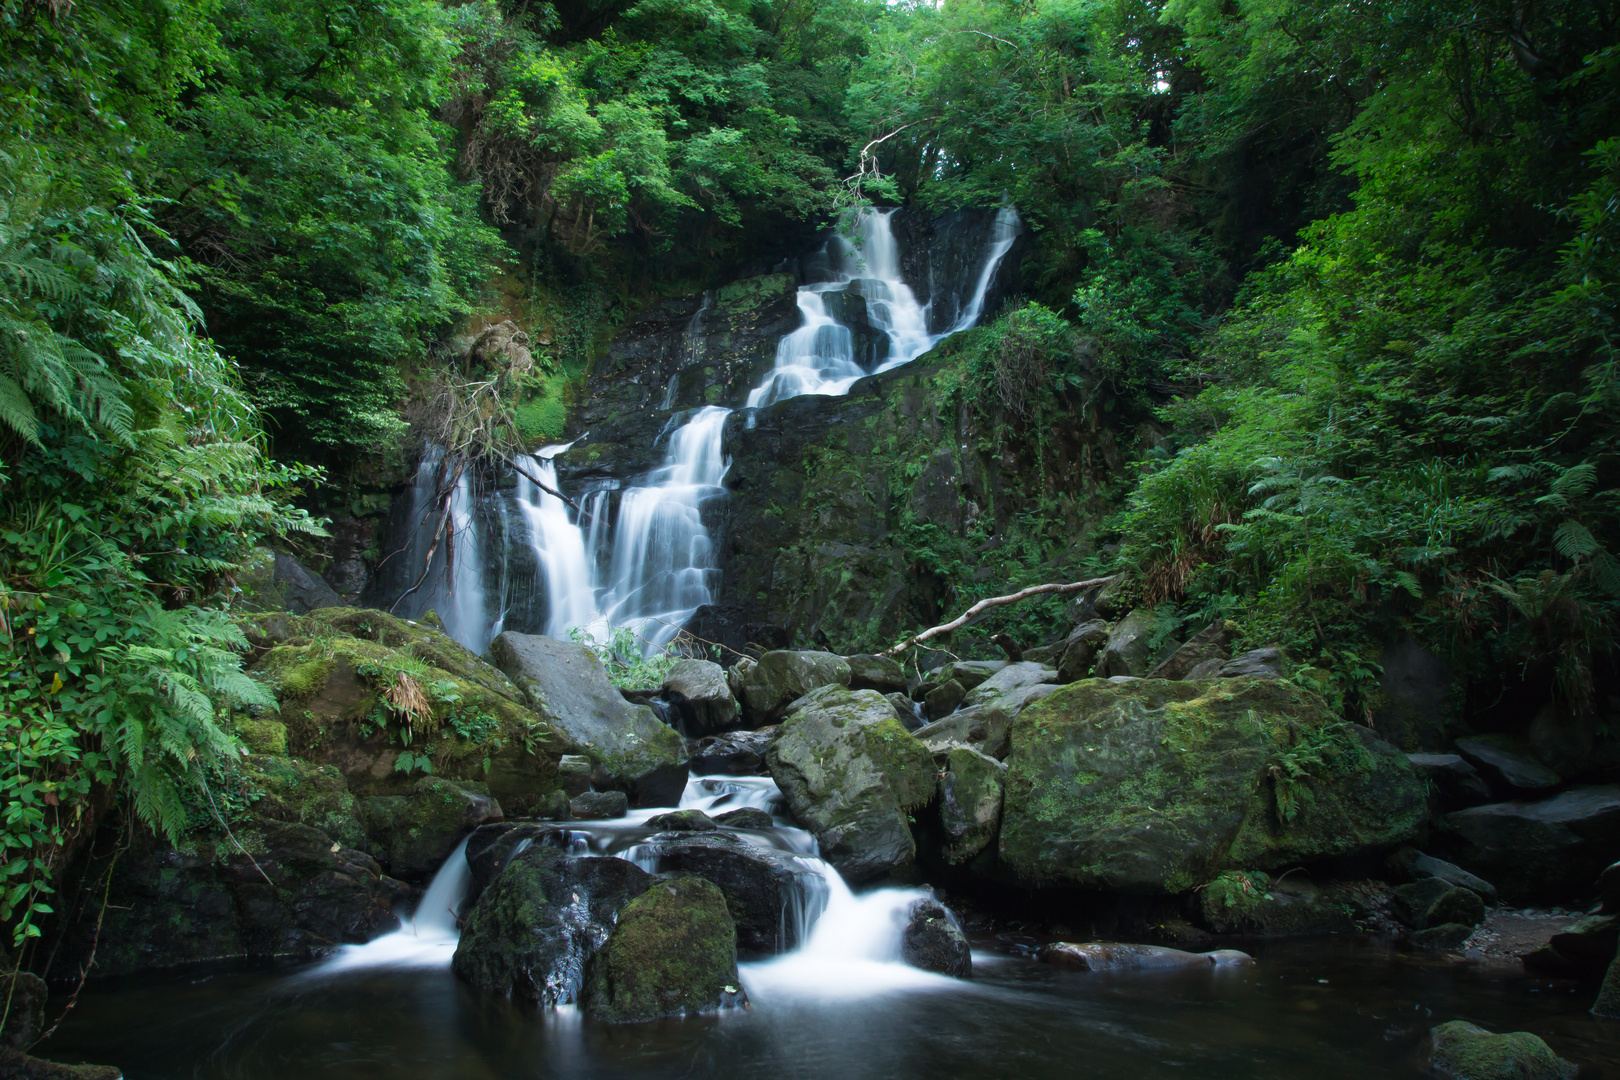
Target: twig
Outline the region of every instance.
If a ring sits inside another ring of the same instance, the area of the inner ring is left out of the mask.
[[[528,471],[511,458],[498,453],[499,457],[510,467],[533,483],[543,491],[561,500],[578,513],[582,513],[581,508],[569,498]]]
[[[92,940],[92,947],[84,965],[81,969],[78,983],[55,1023],[27,1046],[29,1050],[52,1037],[59,1026],[75,1006],[79,995],[87,981],[89,972],[93,966],[106,911],[108,907],[111,881],[118,859],[124,849],[117,847],[108,866],[104,887],[103,899]],[[48,975],[49,966],[45,969]],[[8,999],[8,1012],[10,1003]]]
[[[1029,587],[1013,594],[989,598],[976,603],[955,620],[923,631],[885,651],[882,655],[893,656],[933,638],[950,632],[968,623],[974,616],[992,608],[1018,602],[1036,595],[1071,593],[1105,585],[1113,581],[1114,577],[1105,577],[1070,583],[1050,583]]]

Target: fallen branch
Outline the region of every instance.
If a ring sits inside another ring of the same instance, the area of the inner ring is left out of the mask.
[[[566,504],[577,513],[582,513],[580,507],[566,496],[534,475],[510,457],[504,454],[497,454],[501,459],[516,472],[528,479],[544,492],[557,498]]]
[[[893,656],[933,638],[953,631],[967,624],[977,615],[992,608],[1011,604],[1039,595],[1071,593],[1105,585],[1112,581],[1112,576],[1071,583],[1051,583],[1028,587],[1015,593],[981,600],[972,606],[963,614],[950,622],[927,629],[887,650],[882,655]]]

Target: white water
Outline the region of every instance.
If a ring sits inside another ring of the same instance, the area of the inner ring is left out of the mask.
[[[466,895],[471,872],[465,856],[467,840],[463,840],[448,857],[434,877],[411,917],[401,929],[362,945],[344,946],[309,972],[309,976],[323,976],[364,968],[387,967],[449,967],[459,939],[458,918],[459,908]]]
[[[588,556],[586,537],[570,518],[567,504],[520,473],[518,481],[517,502],[529,524],[529,537],[543,575],[549,608],[547,634],[565,639],[570,627],[586,625],[596,617],[595,568]],[[558,490],[554,457],[570,448],[571,443],[544,447],[532,457],[536,478],[553,490]]]

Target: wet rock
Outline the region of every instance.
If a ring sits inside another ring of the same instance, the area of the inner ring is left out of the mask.
[[[947,909],[934,900],[922,900],[914,904],[910,910],[907,923],[902,933],[901,956],[906,963],[914,967],[957,978],[970,978],[972,967],[970,945],[955,919]]]
[[[925,724],[923,718],[918,715],[911,698],[907,694],[891,692],[884,695],[894,708],[896,717],[908,730],[914,731]]]
[[[727,683],[724,672],[718,664],[698,659],[683,659],[676,662],[662,684],[662,691],[674,710],[683,731],[688,737],[699,737],[735,726],[740,717],[740,706]]]
[[[1009,745],[1008,738],[1012,723],[1023,710],[1053,693],[1059,688],[1053,684],[1036,684],[999,697],[990,704],[961,709],[951,715],[915,730],[914,734],[935,754],[947,752],[954,747],[967,747],[999,759],[1007,754]]]
[[[850,881],[867,881],[911,862],[915,852],[906,812],[932,798],[936,782],[931,753],[894,718],[892,707],[876,690],[851,691],[831,685],[796,701],[767,751],[767,764],[795,817],[817,835],[822,855]]]
[[[796,860],[792,853],[752,842],[731,833],[706,833],[656,840],[651,847],[660,871],[694,874],[716,884],[725,895],[726,904],[736,928],[738,951],[749,957],[767,956],[797,948],[801,921],[794,914],[813,914],[803,910],[806,902],[820,902],[825,887],[822,879]],[[732,813],[763,814],[751,808]]]
[[[1474,925],[1455,922],[1445,922],[1416,931],[1408,938],[1408,945],[1415,950],[1424,951],[1454,951],[1462,947],[1473,933]]]
[[[774,726],[752,731],[739,731],[700,740],[691,762],[692,773],[696,775],[722,774],[729,775],[754,775],[764,772],[764,758],[767,747],[776,730]]]
[[[1381,671],[1379,678],[1382,700],[1374,715],[1374,725],[1391,743],[1408,750],[1445,744],[1449,717],[1452,675],[1448,666],[1409,634],[1382,651],[1378,661]]]
[[[1558,787],[1562,782],[1559,775],[1536,759],[1527,744],[1507,736],[1487,735],[1456,740],[1456,746],[1460,755],[1479,770],[1490,784],[1505,793],[1516,791],[1530,793],[1543,792]]]
[[[478,785],[430,776],[418,779],[408,795],[373,797],[360,802],[361,814],[379,856],[393,876],[408,880],[429,878],[469,831],[487,822],[500,820],[503,816],[500,804]]]
[[[252,815],[258,821],[308,825],[317,828],[343,846],[369,852],[373,846],[360,815],[359,805],[340,770],[336,766],[316,764],[299,759],[270,755],[249,755],[237,765],[245,779],[257,789],[259,796],[252,806]]]
[[[629,812],[629,798],[623,791],[603,791],[601,792],[586,792],[570,800],[569,807],[572,818],[583,821],[594,820],[606,820],[624,817]]]
[[[497,636],[490,646],[490,655],[522,692],[545,724],[567,744],[567,750],[591,758],[594,784],[624,789],[639,805],[674,805],[684,785],[686,758],[684,742],[675,731],[659,721],[651,709],[629,704],[612,684],[598,656],[586,646],[547,637],[506,632]]]
[[[851,677],[851,666],[845,658],[826,652],[778,650],[766,653],[741,674],[738,694],[752,727],[777,722],[794,701],[823,686],[847,687]]]
[[[1503,901],[1515,905],[1563,902],[1568,896],[1587,890],[1620,845],[1620,786],[1577,787],[1541,801],[1520,800],[1489,804],[1444,815],[1434,842],[1448,859],[1495,884]]]
[[[1458,754],[1408,754],[1409,761],[1430,787],[1439,806],[1451,809],[1477,805],[1491,800],[1491,790],[1475,768]]]
[[[1094,675],[1099,678],[1123,675],[1140,676],[1145,675],[1151,665],[1152,656],[1151,641],[1154,627],[1152,609],[1138,608],[1130,612],[1114,626],[1096,662]]]
[[[582,754],[568,754],[561,757],[558,764],[558,775],[562,791],[569,800],[591,790],[591,778],[593,766],[589,758]]]
[[[1454,886],[1472,891],[1488,904],[1495,904],[1497,899],[1497,889],[1487,881],[1451,863],[1427,855],[1413,848],[1403,848],[1390,857],[1387,864],[1398,879],[1417,880],[1429,878],[1438,879]]]
[[[848,685],[850,689],[872,689],[884,694],[908,692],[909,682],[899,662],[889,657],[870,654],[860,654],[846,658],[851,672]]]
[[[768,812],[754,807],[743,807],[717,815],[713,820],[729,828],[748,829],[766,829],[774,826],[774,820]]]
[[[654,816],[647,821],[647,827],[663,831],[696,832],[712,831],[721,827],[703,811],[696,809],[685,809]]]
[[[525,823],[501,822],[481,826],[469,836],[464,854],[470,873],[469,887],[463,910],[468,910],[514,857],[535,844],[565,851],[568,846],[567,830],[553,826],[542,826]]]
[[[684,877],[657,882],[625,907],[608,941],[590,960],[580,1004],[586,1014],[608,1022],[646,1021],[662,1016],[694,1014],[746,1003],[737,970],[736,932],[721,889],[701,877]]]
[[[952,681],[959,682],[965,691],[971,691],[1008,666],[1008,661],[956,661],[943,666],[932,681],[937,685]]]
[[[1059,681],[1066,684],[1090,676],[1098,655],[1108,642],[1110,627],[1106,622],[1095,620],[1076,626],[1062,644],[1058,653],[1056,666],[1059,673]]]
[[[1214,662],[1224,663],[1231,658],[1227,646],[1236,636],[1236,625],[1224,620],[1212,624],[1172,652],[1149,672],[1147,677],[1169,679],[1189,679],[1189,673],[1203,664]]]
[[[944,771],[940,777],[940,817],[946,840],[943,854],[947,863],[958,864],[970,860],[994,840],[1000,817],[1006,770],[1005,764],[972,749],[958,747],[947,751]]]
[[[1011,663],[966,694],[962,701],[963,706],[969,707],[994,704],[1004,699],[1010,699],[1035,686],[1046,684],[1054,684],[1059,680],[1056,669],[1032,662]]]
[[[484,891],[466,918],[451,966],[457,977],[476,987],[546,1007],[578,1001],[587,961],[606,942],[622,909],[656,880],[632,863],[619,858],[571,857],[550,846],[532,845],[514,857]]]
[[[1602,978],[1620,946],[1620,916],[1594,915],[1582,919],[1573,925],[1553,935],[1546,945],[1524,956],[1523,961],[1527,969],[1553,976],[1595,981]]]
[[[1226,871],[1197,892],[1200,922],[1218,934],[1241,933],[1271,937],[1348,932],[1356,928],[1355,912],[1364,905],[1356,887],[1348,883],[1336,883],[1324,889],[1298,875],[1274,881],[1262,871]]]
[[[1220,670],[1220,677],[1225,678],[1255,677],[1280,679],[1285,677],[1287,661],[1285,656],[1279,648],[1267,647],[1247,652],[1223,664]]]
[[[1054,966],[1074,970],[1101,971],[1204,969],[1253,965],[1253,958],[1237,950],[1225,949],[1202,953],[1193,953],[1163,946],[1101,942],[1080,944],[1057,942],[1042,947],[1037,955],[1040,960]]]
[[[1466,1021],[1452,1021],[1437,1026],[1430,1031],[1429,1066],[1436,1074],[1449,1080],[1572,1080],[1577,1071],[1574,1065],[1558,1057],[1542,1039],[1528,1032],[1496,1034]]]
[[[962,684],[953,679],[937,686],[928,692],[924,699],[925,711],[931,721],[936,721],[954,712],[963,702],[966,692]]]
[[[1264,869],[1375,849],[1408,839],[1425,817],[1422,788],[1405,757],[1365,729],[1342,724],[1319,696],[1283,680],[1244,678],[1195,682],[1158,680],[1086,681],[1062,687],[1014,720],[999,847],[1002,861],[1025,882],[1120,890],[1182,892],[1228,869]],[[1282,781],[1279,762],[1321,761]]]

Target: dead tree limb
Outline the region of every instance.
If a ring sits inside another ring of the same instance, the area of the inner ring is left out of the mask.
[[[923,631],[885,651],[882,655],[893,656],[933,638],[953,631],[967,624],[977,615],[992,608],[1014,603],[1039,595],[1071,593],[1105,585],[1112,581],[1114,577],[1105,577],[1070,583],[1050,583],[1029,587],[1012,594],[989,598],[977,602],[956,619]]]
[[[565,495],[543,481],[520,465],[512,458],[504,454],[499,454],[500,458],[510,467],[536,485],[540,490],[561,500],[578,513],[582,513],[581,508]]]

